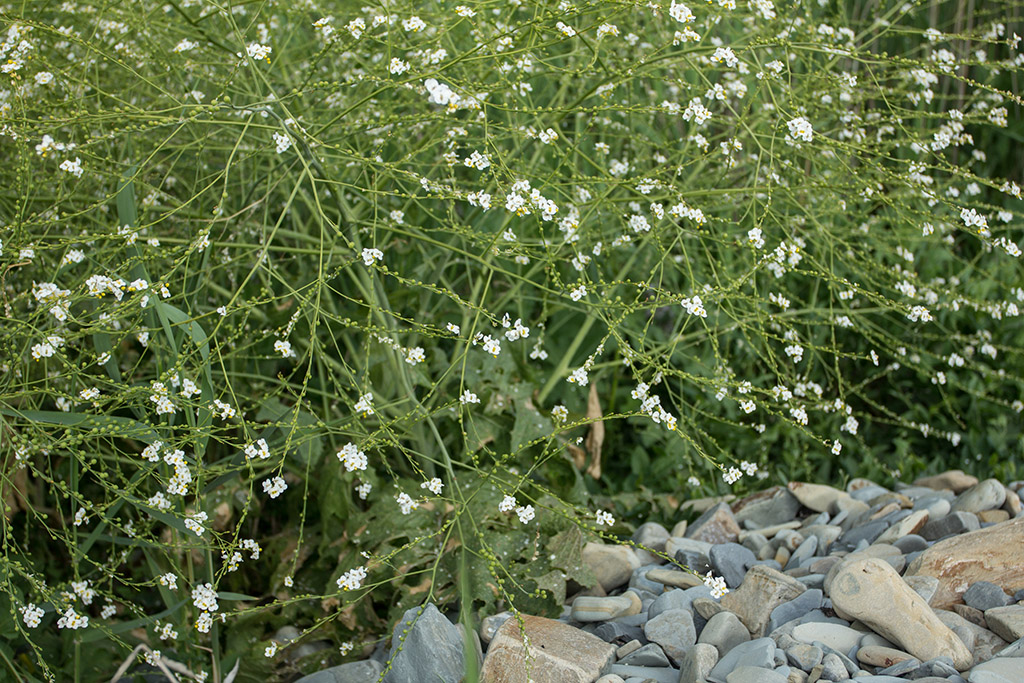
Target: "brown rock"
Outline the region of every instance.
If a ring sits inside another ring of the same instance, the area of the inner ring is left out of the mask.
[[[721,502],[705,512],[691,525],[685,537],[714,544],[733,542],[737,541],[740,529],[733,516],[729,505],[725,502]]]
[[[832,581],[830,596],[837,614],[844,614],[846,618],[859,620],[876,632],[923,661],[942,656],[950,656],[957,670],[964,671],[970,667],[973,659],[971,653],[960,639],[936,617],[927,603],[905,583],[898,573],[887,563],[874,557],[846,563]]]
[[[1020,548],[1024,546],[1024,516],[997,524],[993,526],[946,539],[934,544],[915,559],[906,571],[906,576],[919,575],[933,576],[939,579],[939,587],[931,602],[932,606],[938,609],[947,609],[952,605],[962,601],[961,594],[975,581],[987,581],[998,585],[1011,595],[1024,586],[1024,562],[1021,562]]]
[[[886,516],[901,509],[900,503],[895,502],[891,502],[886,504],[870,516],[870,520],[875,520]]]
[[[503,623],[494,636],[488,649],[481,673],[481,680],[486,683],[520,683],[528,678],[536,683],[591,683],[607,671],[614,662],[616,647],[591,634],[557,621],[536,616],[522,615],[522,628],[514,616]],[[529,650],[524,645],[524,633],[529,639]],[[527,655],[531,663],[528,672]]]
[[[1022,508],[1021,500],[1018,494],[1007,487],[1006,492],[1006,497],[1002,509],[1007,511],[1010,517],[1015,517],[1020,515]]]
[[[756,565],[748,570],[739,588],[728,593],[722,597],[720,602],[723,608],[736,614],[754,638],[763,637],[772,610],[779,605],[795,598],[807,590],[804,584],[765,565]]]
[[[965,474],[961,469],[947,471],[938,475],[920,478],[914,481],[913,485],[931,488],[936,490],[949,489],[955,493],[959,493],[977,484],[979,480],[974,476]]]
[[[997,523],[1006,521],[1010,518],[1010,514],[1005,509],[994,509],[990,510],[984,510],[976,513],[980,522],[988,522]]]
[[[886,647],[871,645],[858,648],[856,655],[859,662],[877,667],[885,668],[909,659],[914,659],[913,655],[896,649]]]

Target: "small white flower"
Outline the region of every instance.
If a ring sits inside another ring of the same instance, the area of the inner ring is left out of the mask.
[[[710,588],[713,597],[719,599],[729,592],[723,577],[714,577],[710,571],[705,575],[704,584]]]
[[[411,365],[416,365],[425,361],[425,353],[423,347],[416,347],[409,350],[406,355],[405,362]]]
[[[400,492],[396,497],[396,501],[399,505],[403,515],[407,515],[419,507],[419,503],[411,498],[406,492]]]
[[[596,523],[599,525],[603,525],[614,526],[614,518],[611,514],[606,511],[601,510],[596,513]]]
[[[32,628],[38,627],[44,614],[44,610],[38,607],[33,603],[27,603],[27,604],[19,608],[22,614],[23,621],[27,627]]]
[[[464,405],[471,404],[479,403],[480,401],[478,395],[466,389],[463,393],[459,398],[460,403]]]
[[[428,481],[421,483],[420,487],[429,490],[436,495],[441,495],[442,490],[444,485],[440,478],[435,477]]]
[[[498,504],[499,511],[505,513],[510,512],[515,509],[517,505],[517,501],[515,497],[510,495],[505,495],[502,501]]]
[[[521,523],[526,524],[535,518],[535,512],[532,505],[529,505],[521,507],[517,507],[516,512]]]
[[[406,72],[409,68],[410,64],[396,57],[391,59],[389,66],[389,72],[394,75],[400,75]]]
[[[375,261],[382,261],[383,257],[383,252],[375,248],[364,248],[362,251],[362,257],[363,261],[366,266],[372,266]]]

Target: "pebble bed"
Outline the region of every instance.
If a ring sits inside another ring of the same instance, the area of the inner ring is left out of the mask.
[[[1019,494],[1024,482],[980,481],[957,470],[889,489],[862,478],[851,481],[844,491],[822,485],[793,483],[737,500],[710,499],[694,502],[701,515],[694,523],[679,522],[671,531],[654,521],[641,525],[632,538],[636,546],[589,543],[583,551],[600,585],[571,598],[559,620],[505,613],[486,618],[478,632],[477,656],[483,659],[482,681],[498,683],[649,683],[814,683],[818,681],[1024,683],[1024,522]],[[462,680],[464,669],[463,632],[431,605],[407,613],[390,645],[368,660],[335,667],[301,679],[301,683],[350,683],[377,680],[389,660],[385,683]],[[680,571],[664,555],[697,572]]]

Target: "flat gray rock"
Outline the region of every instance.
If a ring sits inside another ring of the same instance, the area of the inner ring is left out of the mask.
[[[362,660],[344,664],[313,673],[299,679],[294,683],[364,683],[375,680],[383,669],[382,665],[374,660]]]
[[[822,606],[823,594],[822,590],[815,588],[807,591],[794,599],[780,605],[771,612],[766,632],[770,633],[782,625],[799,618]]]
[[[392,663],[390,671],[384,677],[384,683],[418,683],[425,680],[459,681],[465,675],[463,641],[458,629],[429,602],[422,610],[422,614],[417,615],[421,608],[413,608],[407,611],[395,626],[389,658]]]
[[[993,608],[985,611],[985,619],[990,630],[1008,642],[1013,642],[1020,638],[1024,637],[1024,605],[1011,605],[1009,606]]]
[[[739,666],[751,666],[765,668],[772,668],[774,664],[774,657],[776,646],[775,641],[770,638],[765,637],[739,644],[731,650],[716,664],[706,678],[713,683],[727,683],[726,676]]]
[[[712,567],[716,574],[722,576],[729,588],[737,588],[742,582],[747,571],[757,559],[756,555],[751,550],[737,543],[723,543],[712,547],[708,556]]]
[[[1024,669],[1019,662],[1012,659],[994,659],[973,667],[966,679],[971,683],[1022,683],[1024,679]]]
[[[701,632],[698,642],[713,645],[717,650],[720,656],[723,656],[736,646],[750,640],[749,632],[736,615],[731,612],[723,611],[711,617]]]
[[[658,644],[673,663],[678,665],[683,659],[688,649],[696,643],[696,633],[691,612],[686,609],[674,609],[663,612],[654,618],[649,620],[644,626],[644,634],[648,640]]]
[[[787,656],[787,660],[794,666],[805,672],[809,672],[822,661],[824,654],[821,648],[809,644],[801,643],[796,643],[785,650]]]
[[[771,669],[767,668],[748,666],[739,666],[727,675],[726,679],[727,683],[787,683],[788,677]]]
[[[1000,586],[987,581],[976,581],[962,594],[963,601],[969,606],[982,611],[997,607],[1007,606],[1011,602],[1011,598]]]
[[[669,667],[670,663],[660,646],[654,643],[648,643],[619,660],[619,664],[631,666],[658,667]]]
[[[970,512],[958,511],[949,514],[939,519],[926,523],[918,533],[927,540],[931,541],[980,529],[980,523],[976,515]]]
[[[680,676],[679,670],[672,668],[644,667],[615,664],[610,667],[609,673],[620,676],[624,679],[635,678],[642,680],[652,680],[658,683],[678,683]]]

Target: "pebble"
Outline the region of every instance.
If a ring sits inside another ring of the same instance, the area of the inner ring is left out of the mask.
[[[627,680],[634,677],[639,681],[654,681],[657,683],[677,683],[679,680],[679,670],[669,667],[646,667],[618,664],[614,664],[609,668],[609,673],[615,674]],[[516,680],[528,680],[524,677]],[[560,679],[550,678],[549,680],[562,680]]]
[[[1024,680],[1021,665],[1010,660],[995,659],[975,666],[972,670],[967,680],[971,683],[1020,683]]]
[[[658,582],[666,586],[682,588],[688,588],[703,584],[703,580],[699,577],[691,573],[683,571],[671,569],[663,569],[662,568],[649,570],[644,577],[648,580]]]
[[[521,615],[522,627],[518,619],[508,619],[496,632],[488,649],[480,675],[482,681],[510,681],[527,679],[527,658],[533,672],[544,671],[546,679],[552,681],[592,681],[606,673],[614,660],[616,648],[597,637],[565,623],[533,615]],[[465,672],[461,670],[442,676],[436,676],[424,671],[410,681],[417,682],[431,680],[460,681]],[[524,645],[524,635],[528,638],[529,646]]]
[[[857,651],[857,660],[862,663],[876,667],[885,668],[909,659],[915,659],[912,655],[901,650],[895,649],[888,647],[868,645],[860,647]]]
[[[998,508],[1004,503],[1006,495],[1006,489],[1002,483],[995,479],[986,479],[971,487],[958,495],[951,507],[951,512],[969,512],[976,513],[987,510]]]
[[[931,521],[923,526],[919,534],[927,540],[931,541],[980,529],[980,523],[976,515],[970,512],[958,511],[949,514],[937,520]]]
[[[809,589],[794,599],[781,604],[774,609],[771,613],[767,627],[767,632],[770,633],[787,623],[804,616],[813,610],[819,609],[822,605],[823,593],[821,589]]]
[[[785,650],[788,661],[792,664],[805,672],[809,672],[822,661],[824,654],[823,650],[816,646],[804,643],[798,643],[791,646]]]
[[[740,666],[751,666],[765,668],[772,668],[774,663],[774,657],[776,646],[773,639],[765,637],[743,643],[735,647],[720,659],[707,676],[707,680],[713,683],[727,683],[726,676]]]
[[[948,489],[958,494],[974,485],[978,484],[978,479],[974,476],[965,474],[962,470],[950,470],[940,474],[928,477],[924,477],[917,479],[912,483],[916,486],[922,486],[937,490],[941,490]]]
[[[819,623],[809,622],[797,626],[793,629],[792,637],[798,641],[806,643],[820,642],[837,651],[847,653],[854,649],[858,646],[863,633],[849,627],[832,623]]]
[[[634,591],[628,591],[621,596],[597,597],[582,596],[575,599],[571,609],[571,619],[580,622],[589,622],[606,621],[618,617],[636,615],[642,611],[642,601]]]

